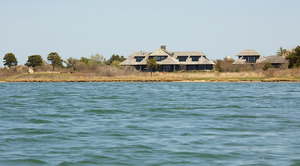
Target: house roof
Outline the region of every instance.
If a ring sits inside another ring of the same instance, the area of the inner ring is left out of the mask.
[[[269,56],[265,58],[267,59],[263,62],[275,63],[279,64],[283,64],[289,62],[284,58],[286,57],[280,56],[274,55],[276,56]]]
[[[158,49],[150,54],[152,56],[167,56],[171,55],[167,50],[159,48],[160,49]]]
[[[198,61],[192,61],[192,58],[191,57],[187,58],[188,59],[184,62],[180,62],[180,64],[189,65],[193,65],[206,64],[210,64],[214,65],[215,63],[212,61],[208,59],[204,56],[201,56]]]
[[[239,59],[232,63],[233,64],[243,64],[247,63],[245,59],[239,58]]]
[[[176,57],[177,58],[179,56],[206,56],[203,52],[199,51],[193,51],[191,52],[173,52],[175,58]]]
[[[246,49],[244,50],[238,54],[236,55],[239,56],[261,56],[256,50],[252,49]]]
[[[120,63],[120,65],[145,65],[147,64],[147,60],[149,57],[150,56],[167,56],[167,58],[161,61],[159,61],[156,63],[163,65],[177,65],[181,64],[188,65],[210,64],[215,64],[214,62],[206,58],[206,56],[203,52],[199,51],[185,52],[170,52],[165,49],[160,48],[152,52],[135,52],[130,55],[126,60]],[[184,62],[179,62],[179,60],[177,58],[180,56],[188,56],[187,60]],[[191,55],[192,56],[198,56],[200,57],[198,61],[192,61]],[[136,57],[145,57],[142,61],[138,62],[136,62]]]
[[[146,65],[147,63],[146,59],[149,57],[150,52],[135,52],[133,53],[124,61],[119,64],[121,65]],[[145,57],[141,62],[137,62],[135,57]]]
[[[163,65],[179,65],[180,64],[178,60],[170,56],[168,58],[162,61],[158,61],[157,63]]]

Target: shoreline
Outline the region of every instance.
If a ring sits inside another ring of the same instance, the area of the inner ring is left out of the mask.
[[[33,74],[25,73],[19,74],[8,77],[4,77],[0,78],[0,83],[9,82],[300,82],[300,77],[297,75],[288,75],[284,73],[280,75],[276,75],[276,73],[268,77],[266,74],[251,72],[242,72],[240,73],[153,73],[152,77],[149,73],[139,73],[135,75],[119,76],[101,76],[94,73],[31,73]]]
[[[203,83],[208,82],[206,83],[213,82],[226,82],[231,83],[248,82],[252,82],[256,83],[261,82],[293,82],[297,83],[298,81],[300,84],[300,80],[280,79],[260,79],[256,80],[238,79],[199,79],[191,80],[193,79],[185,80],[186,79],[178,80],[167,80],[161,79],[163,80],[155,79],[78,79],[74,80],[70,79],[71,80],[61,79],[54,79],[48,80],[42,79],[44,80],[35,79],[29,80],[31,79],[27,80],[10,80],[0,81],[0,83],[15,83],[19,82],[28,83],[32,82],[33,83],[37,83],[64,82],[125,82],[152,82],[176,82],[189,83],[187,82],[196,83]]]

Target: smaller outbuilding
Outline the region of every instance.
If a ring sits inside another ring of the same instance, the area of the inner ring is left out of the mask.
[[[261,63],[269,63],[275,68],[280,68],[281,66],[286,64],[286,65],[288,64],[288,60],[285,60],[287,59],[283,56],[273,55],[275,56],[270,56],[266,57],[266,60]]]

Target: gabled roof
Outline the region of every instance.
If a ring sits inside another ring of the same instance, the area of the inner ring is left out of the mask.
[[[171,55],[168,51],[160,48],[150,54],[150,56],[167,56]]]
[[[191,65],[197,65],[201,64],[205,65],[210,64],[214,65],[215,63],[213,61],[209,60],[204,56],[201,56],[198,61],[192,61],[192,58],[191,57],[187,58],[188,59],[184,62],[180,62],[180,64]]]
[[[179,60],[176,59],[170,56],[168,58],[162,61],[158,61],[157,63],[163,65],[177,65],[178,64],[179,66],[179,63],[180,65]]]
[[[236,55],[239,56],[261,56],[256,50],[252,49],[246,49],[244,50],[238,54]]]
[[[147,63],[146,59],[149,57],[150,52],[135,52],[133,53],[124,61],[119,64],[121,65],[146,65]],[[136,58],[134,57],[146,57],[140,62],[136,62]]]
[[[216,64],[212,61],[203,56],[202,55],[200,59],[199,57],[199,63],[202,64],[210,64],[214,65]]]

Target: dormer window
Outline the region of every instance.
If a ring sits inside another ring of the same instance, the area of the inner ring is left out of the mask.
[[[137,56],[139,57],[134,57],[136,60],[136,62],[140,62],[146,57],[144,56]]]
[[[201,56],[191,56],[192,61],[198,61],[200,57]]]
[[[158,61],[162,61],[168,58],[166,57],[168,56],[157,56],[153,57],[155,56],[150,56],[149,59],[157,58],[155,59]]]
[[[189,56],[178,56],[177,59],[181,62],[185,62],[188,57]]]

